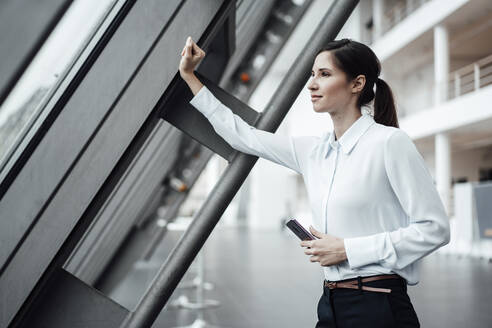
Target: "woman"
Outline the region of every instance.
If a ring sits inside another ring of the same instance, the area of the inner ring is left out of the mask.
[[[419,280],[420,259],[449,242],[449,222],[441,201],[423,160],[410,138],[399,128],[392,92],[387,84],[380,78],[380,62],[370,48],[361,43],[346,39],[331,42],[318,52],[313,65],[309,87],[314,111],[330,113],[335,130],[320,137],[282,137],[250,126],[213,96],[193,74],[193,70],[205,54],[189,37],[184,48],[179,68],[181,76],[188,84],[194,95],[191,104],[203,113],[211,123],[218,134],[234,148],[240,151],[265,158],[299,172],[304,179],[313,213],[314,226],[309,229],[319,239],[300,242],[311,262],[319,262],[323,268],[325,277],[323,293],[318,304],[318,327],[420,327],[419,321],[407,293],[407,285],[416,285]],[[362,111],[362,107],[369,105],[374,100],[374,114]]]

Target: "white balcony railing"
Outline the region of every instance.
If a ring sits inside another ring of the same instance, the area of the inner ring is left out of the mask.
[[[468,65],[450,73],[450,78],[448,86],[448,99],[452,99],[477,90],[486,86],[492,84],[492,55],[490,55],[474,63]]]

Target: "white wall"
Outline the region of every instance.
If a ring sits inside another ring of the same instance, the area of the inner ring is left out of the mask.
[[[382,70],[384,75],[384,79],[388,82],[393,91],[397,105],[398,113],[400,117],[431,108],[433,104],[434,74],[434,67],[433,63],[428,63],[403,76],[399,76],[391,72],[397,71],[398,67],[393,67],[383,64]]]

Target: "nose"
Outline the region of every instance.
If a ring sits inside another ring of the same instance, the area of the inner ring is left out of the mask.
[[[315,84],[315,80],[312,76],[307,86],[308,90],[312,91],[317,90],[318,87],[316,83]]]

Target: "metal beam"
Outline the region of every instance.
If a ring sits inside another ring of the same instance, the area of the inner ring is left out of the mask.
[[[123,326],[126,328],[151,327],[160,312],[165,305],[217,223],[227,207],[253,167],[258,158],[254,156],[238,153],[226,170],[189,227],[160,269],[156,277],[137,306],[135,311],[128,316]],[[271,100],[259,122],[257,128],[272,132],[275,132],[309,78],[312,65],[318,49],[325,43],[334,39],[346,21],[357,4],[358,0],[339,0],[334,2],[303,50],[295,61],[295,65],[291,67],[275,93],[276,97]]]

